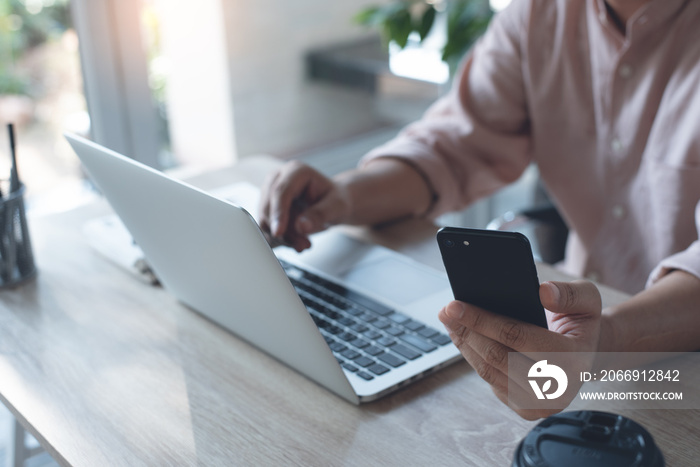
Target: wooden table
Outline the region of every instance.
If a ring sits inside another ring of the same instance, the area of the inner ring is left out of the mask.
[[[39,272],[38,279],[19,288],[0,292],[0,398],[27,430],[31,432],[60,464],[81,466],[136,465],[446,465],[509,466],[516,445],[532,427],[498,401],[487,385],[462,361],[377,402],[359,407],[353,406],[179,304],[167,291],[144,284],[92,251],[80,231],[86,220],[110,211],[102,201],[67,213],[29,220]],[[697,465],[700,446],[687,436],[700,422],[698,411],[641,411],[628,414],[648,427],[664,451],[669,465]],[[435,226],[414,220],[373,231],[354,230],[357,234],[407,253],[420,260],[439,267],[438,252],[433,237]],[[262,158],[192,180],[206,189],[242,179],[260,184],[265,173],[278,163]],[[606,302],[623,299],[624,295],[603,289]],[[541,280],[557,277],[550,268],[541,267]]]

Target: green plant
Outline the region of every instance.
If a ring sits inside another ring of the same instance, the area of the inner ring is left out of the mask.
[[[446,16],[447,26],[447,38],[442,50],[442,59],[453,67],[486,29],[493,15],[493,11],[488,0],[396,0],[384,5],[367,7],[358,13],[354,18],[359,24],[379,29],[386,43],[393,41],[402,49],[408,44],[411,33],[416,31],[422,43],[436,23],[436,18],[440,11]]]
[[[31,94],[31,85],[28,78],[18,71],[16,64],[19,58],[33,48],[60,35],[70,24],[70,18],[68,0],[54,0],[50,2],[30,3],[18,0],[0,0],[0,94]]]

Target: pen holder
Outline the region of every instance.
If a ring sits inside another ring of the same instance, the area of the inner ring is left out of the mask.
[[[20,283],[36,275],[36,271],[27,224],[24,203],[24,196],[25,188],[23,184],[19,188],[0,199],[0,288],[6,288]]]

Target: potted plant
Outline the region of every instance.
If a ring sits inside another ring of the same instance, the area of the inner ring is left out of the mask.
[[[420,42],[424,41],[439,22],[444,20],[446,28],[445,40],[441,50],[442,58],[453,72],[464,54],[483,33],[486,29],[494,12],[488,0],[394,0],[386,4],[367,7],[356,15],[355,21],[366,26],[379,29],[386,44],[392,42],[404,49],[408,43],[412,33],[416,33]]]

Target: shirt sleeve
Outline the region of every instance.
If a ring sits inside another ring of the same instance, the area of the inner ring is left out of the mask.
[[[647,282],[646,287],[650,287],[665,275],[674,270],[681,270],[700,278],[700,240],[696,239],[688,248],[661,261],[654,269],[650,275]],[[696,229],[698,233],[698,238],[700,238],[700,202],[698,202],[695,209],[695,219]]]
[[[528,109],[523,74],[523,40],[528,22],[530,1],[522,0],[511,3],[509,7],[494,17],[488,30],[466,59],[450,92],[430,107],[421,120],[403,129],[396,138],[372,151],[363,158],[360,166],[378,157],[390,157],[403,159],[420,172],[427,181],[435,196],[433,205],[427,214],[431,217],[462,208],[479,198],[489,195],[519,177],[531,161]]]

